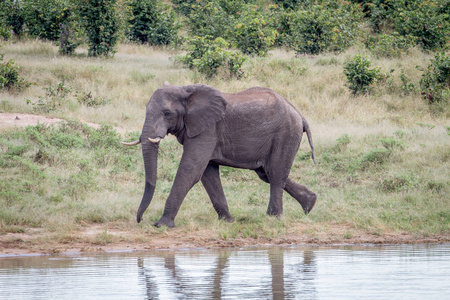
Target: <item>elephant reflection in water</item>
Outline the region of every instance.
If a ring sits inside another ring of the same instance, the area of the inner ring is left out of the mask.
[[[303,257],[296,255],[286,255],[290,250],[280,251],[277,247],[267,251],[263,263],[259,257],[253,260],[250,256],[245,258],[245,262],[236,260],[233,252],[221,251],[211,260],[211,264],[202,269],[198,267],[195,260],[199,258],[205,267],[205,260],[200,257],[194,257],[182,255],[177,258],[177,253],[173,252],[163,256],[155,256],[148,259],[139,258],[138,262],[140,278],[144,280],[148,299],[161,299],[166,298],[181,299],[196,299],[200,298],[211,299],[220,299],[224,297],[250,295],[248,291],[250,288],[252,297],[265,299],[269,298],[276,299],[293,299],[300,296],[310,299],[316,298],[316,293],[314,285],[314,280],[317,272],[314,251],[303,251]],[[236,273],[236,268],[257,268],[257,276],[263,278],[266,274],[271,284],[267,281],[262,280],[255,286],[251,285],[255,275],[255,269],[247,274],[241,270]],[[270,275],[258,270],[267,270],[270,263]]]

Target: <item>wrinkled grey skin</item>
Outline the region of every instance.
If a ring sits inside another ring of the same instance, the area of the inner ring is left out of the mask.
[[[142,221],[142,215],[149,205],[155,190],[159,141],[168,134],[175,135],[184,148],[179,167],[170,193],[166,202],[163,216],[153,225],[160,226],[174,227],[174,219],[188,191],[200,180],[205,188],[220,219],[233,221],[222,187],[219,174],[219,165],[254,170],[262,180],[270,184],[270,198],[267,214],[279,216],[283,213],[282,200],[283,190],[288,193],[300,203],[305,213],[309,213],[316,201],[316,195],[305,187],[292,181],[288,177],[302,138],[303,132],[307,133],[314,161],[314,150],[308,123],[298,111],[285,99],[270,89],[257,87],[234,94],[223,93],[213,87],[199,84],[184,86],[176,86],[166,83],[155,92],[147,104],[145,123],[139,140],[127,145],[133,145],[141,142],[145,168],[145,191],[137,215],[137,222]]]

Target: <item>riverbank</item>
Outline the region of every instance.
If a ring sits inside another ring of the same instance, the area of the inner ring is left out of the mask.
[[[300,235],[295,233],[296,229],[288,230],[292,232],[276,237],[267,238],[263,237],[257,238],[243,237],[226,239],[217,237],[217,233],[210,230],[200,230],[196,232],[188,233],[182,228],[169,229],[159,234],[150,234],[146,236],[138,230],[122,230],[116,227],[104,225],[87,225],[82,228],[73,232],[62,239],[40,229],[32,228],[20,233],[9,233],[0,235],[0,256],[30,255],[63,254],[97,253],[106,252],[163,250],[168,249],[215,248],[281,245],[357,245],[369,244],[373,245],[412,244],[439,244],[450,243],[449,235],[424,236],[401,233],[389,233],[378,235],[362,230],[356,230],[339,226],[331,227],[326,230],[314,235],[308,234]]]

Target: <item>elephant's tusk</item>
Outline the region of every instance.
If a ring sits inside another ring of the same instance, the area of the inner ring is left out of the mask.
[[[127,143],[129,142],[123,142],[123,141],[121,142],[123,145],[132,146],[136,145],[140,143],[140,142],[139,138],[138,140],[131,142]]]
[[[160,142],[162,138],[158,137],[154,139],[150,138],[148,138],[150,142],[155,143],[159,143]]]

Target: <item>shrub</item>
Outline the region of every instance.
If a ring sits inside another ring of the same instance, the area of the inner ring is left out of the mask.
[[[359,20],[362,16],[362,12],[358,5],[351,4],[345,1],[336,2],[330,1],[326,1],[322,4],[306,5],[297,11],[291,13],[289,17],[289,26],[290,34],[287,40],[288,46],[298,53],[318,54],[327,51],[340,51],[351,45],[352,42],[359,33]]]
[[[69,0],[24,0],[23,3],[24,19],[29,35],[52,41],[58,41],[60,34],[60,30],[59,23],[66,23],[71,13],[72,13]]]
[[[176,6],[174,7],[177,12],[185,16],[189,16],[189,15],[193,10],[193,9],[197,3],[197,0],[172,0],[172,3]]]
[[[2,0],[2,8],[0,11],[0,36],[4,37],[5,39],[9,38],[10,34],[11,29],[15,35],[20,36],[23,34],[24,16],[23,1],[6,0]]]
[[[90,56],[98,56],[102,55],[106,56],[115,54],[115,46],[118,40],[118,34],[119,24],[116,12],[117,4],[117,0],[77,0],[77,6],[81,19],[82,24],[87,34],[89,47],[88,51]]]
[[[437,53],[425,70],[421,70],[425,72],[424,73],[421,78],[420,82],[420,86],[422,94],[430,103],[441,102],[447,102],[450,98],[450,57],[444,53]]]
[[[402,36],[395,32],[392,34],[383,34],[373,37],[369,36],[364,42],[366,47],[374,54],[379,57],[386,57],[391,58],[393,57],[398,58],[411,47],[414,46],[416,38],[412,36]]]
[[[170,10],[170,6],[163,4],[156,0],[133,0],[131,4],[132,10],[132,19],[128,21],[130,26],[129,35],[130,40],[137,41],[143,43],[148,43],[152,45],[167,45],[177,40],[177,34],[180,26],[176,20],[176,16],[174,12]]]
[[[364,93],[368,92],[372,83],[380,76],[380,72],[379,68],[371,68],[371,61],[368,59],[360,55],[357,55],[352,58],[348,60],[344,63],[344,74],[346,75],[348,84],[347,87],[352,90],[353,94]]]
[[[382,148],[380,149],[371,149],[368,153],[363,156],[360,163],[362,168],[364,169],[370,166],[371,165],[380,165],[386,162],[390,156],[392,152],[388,149]]]
[[[0,38],[2,38],[6,40],[10,38],[11,36],[11,32],[10,34],[11,28],[7,25],[0,19]]]
[[[243,75],[242,66],[246,59],[247,58],[243,56],[238,52],[226,50],[230,44],[222,38],[217,38],[213,40],[211,36],[206,36],[204,37],[197,37],[191,40],[189,51],[186,55],[180,58],[179,60],[190,68],[197,70],[208,77],[216,76],[220,71],[224,72],[226,76],[230,77],[234,76],[239,78]]]
[[[63,106],[63,104],[68,102],[67,97],[71,94],[72,90],[71,86],[66,86],[63,81],[53,86],[49,86],[43,89],[46,91],[45,96],[39,96],[38,101],[34,102],[28,99],[25,99],[27,104],[31,104],[36,111],[48,112],[57,110]]]
[[[3,62],[4,54],[0,54],[0,89],[7,89],[16,88],[21,89],[24,87],[28,87],[31,83],[27,81],[19,75],[19,66],[15,65],[15,61],[10,59],[9,61]]]
[[[78,103],[84,105],[88,107],[96,107],[103,106],[109,104],[111,100],[92,96],[91,92],[87,93],[84,93],[80,96],[78,98]]]
[[[207,0],[200,0],[192,3],[188,19],[187,25],[192,36],[210,36],[214,38],[221,37],[227,39],[233,27],[235,21],[239,16],[239,12],[242,8],[244,4],[240,1],[235,0],[223,1],[215,0],[211,1]],[[238,7],[232,8],[233,5]]]
[[[298,7],[298,5],[303,1],[299,0],[275,0],[273,1],[279,5],[281,5],[284,9],[288,10],[288,9],[292,10]]]
[[[237,21],[231,33],[233,42],[239,50],[240,49],[244,54],[254,54],[260,56],[265,56],[268,52],[270,47],[275,43],[276,31],[272,28],[268,26],[266,17],[255,9],[250,8],[242,13],[240,17]]]
[[[364,7],[366,14],[370,21],[370,25],[376,33],[380,33],[384,27],[386,27],[391,23],[396,10],[403,3],[399,3],[403,0],[381,0],[371,1],[369,0],[364,2]]]
[[[409,5],[398,8],[398,13],[395,15],[394,24],[395,29],[402,35],[411,35],[417,37],[416,43],[426,50],[434,50],[444,48],[447,44],[449,42],[450,22],[448,11],[442,10],[444,1],[439,0],[437,1],[414,1]]]

